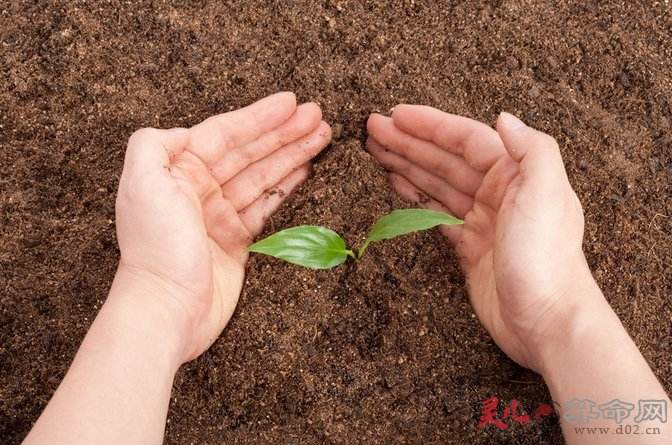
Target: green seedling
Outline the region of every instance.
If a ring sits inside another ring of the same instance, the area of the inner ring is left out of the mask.
[[[394,211],[380,218],[371,229],[364,243],[356,254],[351,250],[347,248],[345,240],[332,230],[321,226],[305,225],[289,228],[278,232],[249,246],[248,251],[264,254],[275,257],[296,265],[314,269],[327,269],[335,267],[345,262],[349,256],[356,260],[362,257],[370,243],[398,237],[410,233],[429,229],[439,225],[461,225],[463,221],[447,213],[422,209],[404,209]]]

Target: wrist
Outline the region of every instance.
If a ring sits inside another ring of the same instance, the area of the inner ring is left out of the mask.
[[[543,337],[539,339],[538,345],[539,371],[546,380],[550,377],[566,357],[586,350],[595,343],[596,339],[602,336],[613,337],[615,333],[625,332],[622,325],[603,295],[598,285],[591,276],[589,280],[579,280],[573,285],[568,288],[570,293],[565,296],[562,306],[549,321]]]
[[[129,328],[139,341],[149,342],[156,351],[164,356],[170,365],[176,370],[185,361],[183,357],[187,355],[184,332],[188,329],[188,318],[178,295],[180,291],[172,288],[164,283],[158,278],[144,272],[120,263],[109,294],[102,310],[115,312],[129,320]]]

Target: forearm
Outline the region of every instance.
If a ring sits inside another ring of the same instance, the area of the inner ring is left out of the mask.
[[[643,400],[664,400],[669,410],[669,399],[647,363],[611,308],[604,299],[598,286],[592,281],[582,290],[586,295],[580,308],[568,308],[566,319],[561,321],[562,329],[558,330],[558,337],[551,341],[543,353],[543,374],[557,408],[566,442],[571,445],[600,443],[655,444],[672,443],[672,428],[660,420],[636,421],[640,410],[639,402]],[[608,408],[604,405],[615,400],[625,403],[625,410],[615,417],[621,417],[631,408],[627,416],[620,419],[604,419]],[[583,428],[609,428],[609,432],[596,430],[591,433]]]
[[[169,314],[163,314],[153,295],[124,279],[117,277],[108,298],[86,336],[67,374],[43,413],[26,439],[24,444],[119,444],[161,444],[173,379],[179,364],[178,338],[172,334]]]

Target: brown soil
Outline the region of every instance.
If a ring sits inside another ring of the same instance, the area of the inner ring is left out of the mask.
[[[365,118],[370,111],[385,111],[398,102],[423,103],[492,123],[500,110],[510,110],[560,140],[569,173],[587,212],[586,249],[598,281],[666,388],[672,390],[672,100],[672,7],[665,1],[554,2],[401,0],[364,2],[352,0],[294,1],[181,1],[156,7],[147,2],[51,2],[7,2],[0,7],[0,431],[2,443],[19,443],[52,395],[108,290],[118,257],[114,231],[114,197],[128,134],[142,126],[188,126],[212,114],[238,107],[277,90],[295,90],[302,100],[318,100],[330,122],[338,124],[333,145],[317,160],[315,174],[273,219],[267,232],[298,223],[322,223],[345,234],[351,244],[358,244],[374,218],[404,204],[389,191],[383,172],[362,149]],[[540,378],[512,364],[495,346],[473,316],[453,253],[435,231],[373,246],[363,261],[330,271],[312,272],[254,255],[236,316],[217,343],[203,356],[183,368],[176,379],[166,436],[168,444],[526,443],[561,443],[560,431],[554,418],[504,431],[477,429],[481,401],[492,395],[519,400],[528,411],[550,398]]]

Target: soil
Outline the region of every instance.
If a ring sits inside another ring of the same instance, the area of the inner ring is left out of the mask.
[[[668,392],[672,388],[672,7],[667,1],[489,1],[383,0],[263,1],[88,2],[57,0],[3,3],[0,12],[0,435],[4,444],[19,444],[56,388],[108,290],[118,258],[114,229],[114,199],[127,138],[135,128],[189,126],[211,115],[242,106],[277,90],[295,90],[301,100],[318,100],[328,121],[337,124],[333,144],[316,161],[314,175],[271,221],[266,232],[301,223],[324,224],[344,234],[351,245],[358,245],[375,217],[406,204],[392,194],[382,171],[363,150],[366,114],[404,102],[425,104],[493,123],[499,111],[508,110],[559,139],[571,180],[586,212],[585,248],[597,280]],[[482,400],[495,395],[508,402],[516,398],[528,412],[551,399],[539,377],[513,364],[500,352],[474,317],[453,252],[435,230],[372,246],[363,260],[331,271],[308,271],[262,256],[253,256],[237,313],[223,335],[206,354],[181,369],[175,382],[165,440],[167,444],[302,444],[563,443],[556,417],[520,426],[512,421],[507,431],[477,428]]]

